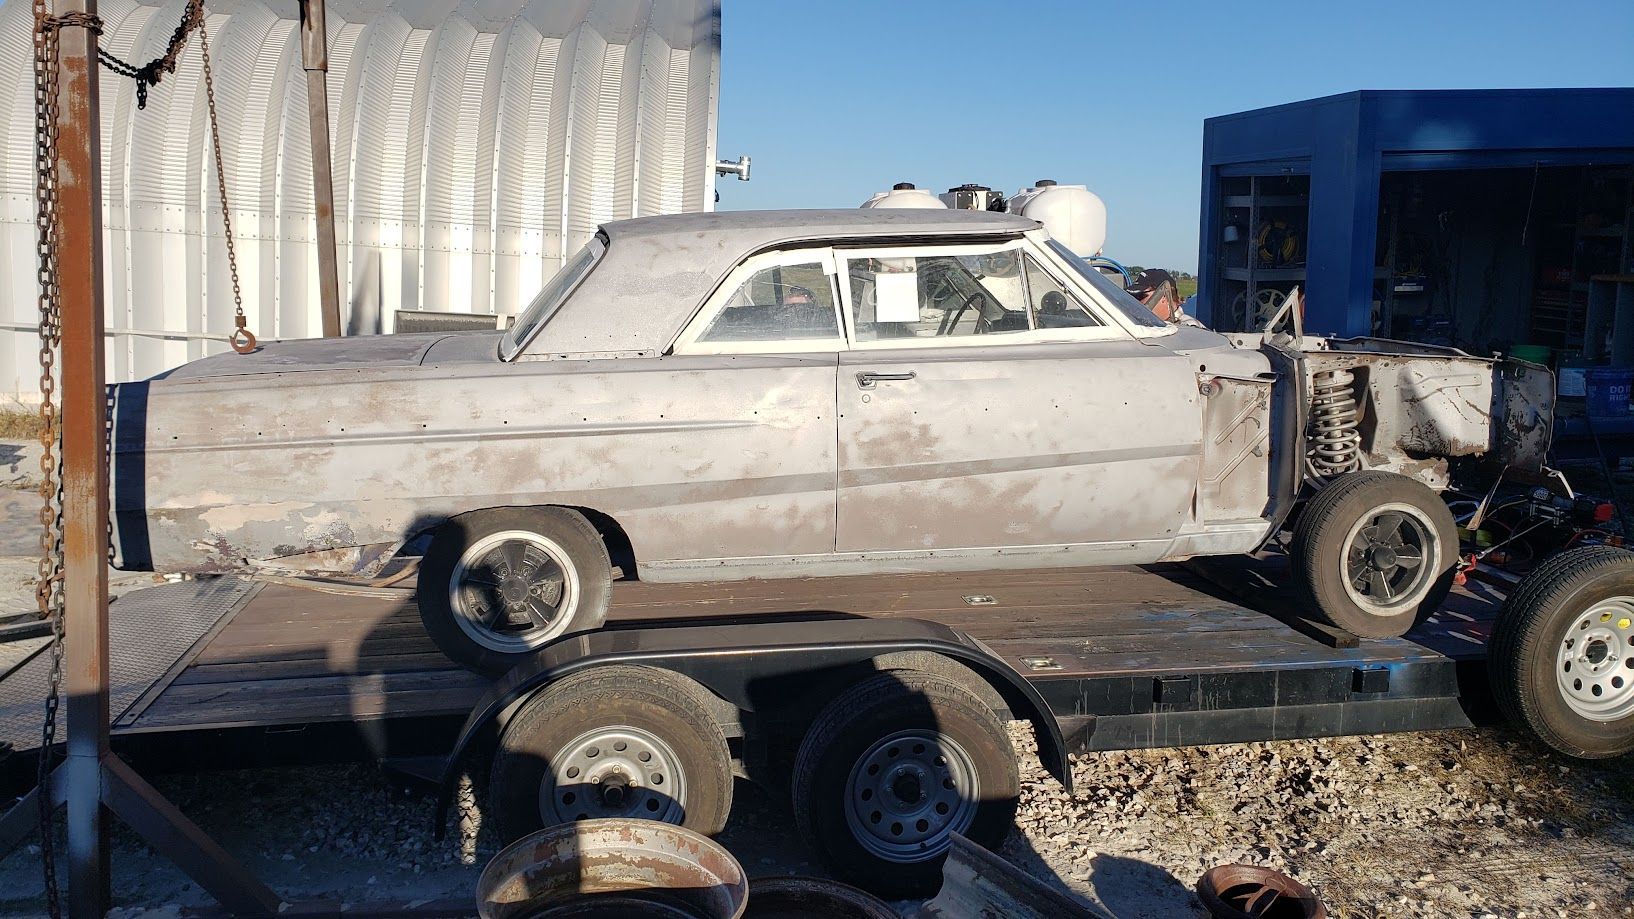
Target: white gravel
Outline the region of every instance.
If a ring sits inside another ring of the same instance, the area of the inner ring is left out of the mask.
[[[1201,916],[1189,889],[1205,868],[1234,861],[1276,867],[1315,887],[1334,916],[1537,917],[1634,916],[1634,789],[1625,763],[1570,764],[1501,729],[1094,754],[1075,758],[1076,795],[1069,797],[1038,766],[1026,728],[1014,732],[1023,758],[1023,801],[1017,828],[1001,851],[1023,869],[1123,919]],[[367,766],[249,770],[158,778],[159,787],[284,896],[404,900],[470,897],[480,865],[493,853],[472,789],[463,790],[458,830],[439,843],[430,835],[430,799]],[[778,801],[740,781],[734,819],[722,838],[753,874],[818,872]],[[209,902],[178,872],[121,829],[114,847],[116,897],[127,917],[166,907]],[[37,846],[0,861],[0,916],[37,915],[40,884]]]
[[[1186,892],[1207,867],[1235,862],[1275,867],[1314,887],[1334,916],[1634,916],[1634,785],[1626,762],[1574,764],[1502,729],[1289,741],[1199,748],[1105,753],[1074,757],[1075,795],[1070,798],[1038,767],[1029,733],[1018,731],[1017,744],[1027,751],[1019,828],[1003,851],[1023,864],[1032,859],[1118,916],[1187,916]]]

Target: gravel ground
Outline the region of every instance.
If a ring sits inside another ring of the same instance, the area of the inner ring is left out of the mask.
[[[1634,916],[1634,793],[1626,763],[1573,764],[1499,729],[1096,754],[1074,757],[1075,795],[1069,797],[1040,770],[1025,726],[1013,730],[1023,765],[1023,800],[1016,827],[1001,852],[1026,871],[1123,919],[1202,916],[1189,890],[1205,867],[1238,861],[1280,868],[1316,888],[1335,917],[1543,917]],[[430,834],[430,800],[369,767],[333,766],[159,777],[158,786],[283,895],[405,900],[469,897],[481,864],[494,852],[472,790],[462,793],[458,832],[439,844]],[[753,875],[821,872],[791,831],[788,813],[766,793],[740,781],[733,821],[722,838]],[[121,829],[114,845],[115,895],[125,916],[168,915],[172,906],[208,902],[178,872]],[[0,915],[36,915],[40,888],[37,845],[0,860]]]

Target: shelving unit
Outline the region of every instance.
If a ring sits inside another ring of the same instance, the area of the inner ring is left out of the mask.
[[[1579,182],[1577,212],[1573,221],[1546,227],[1541,246],[1538,281],[1531,307],[1531,341],[1549,346],[1559,352],[1579,352],[1590,361],[1607,361],[1616,366],[1634,366],[1634,230],[1634,167],[1585,168]]]
[[[1305,251],[1309,221],[1309,175],[1280,174],[1228,177],[1221,180],[1222,238],[1227,226],[1236,228],[1237,240],[1220,242],[1215,289],[1223,293],[1219,327],[1250,331],[1262,325],[1259,298],[1263,290],[1271,290],[1284,295],[1295,286],[1303,286],[1306,278]],[[1258,241],[1262,226],[1273,221],[1292,243],[1292,253],[1275,252],[1270,258],[1262,257]]]

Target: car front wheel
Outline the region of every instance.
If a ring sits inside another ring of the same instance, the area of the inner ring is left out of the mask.
[[[1459,558],[1456,523],[1444,502],[1428,486],[1406,476],[1379,471],[1360,471],[1340,476],[1315,496],[1304,509],[1294,531],[1292,559],[1306,605],[1319,617],[1362,638],[1400,637],[1439,607],[1451,589]]]
[[[418,585],[418,600],[423,623],[435,643],[450,658],[472,670],[493,675],[505,671],[538,648],[563,635],[594,629],[603,623],[611,592],[611,567],[606,548],[595,528],[579,512],[564,508],[502,508],[469,513],[450,520],[438,530],[422,564]]]

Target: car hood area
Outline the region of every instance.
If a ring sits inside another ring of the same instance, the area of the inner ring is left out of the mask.
[[[257,374],[343,369],[373,369],[423,365],[436,350],[435,362],[458,360],[496,359],[498,333],[431,333],[376,335],[327,339],[308,339],[267,342],[248,354],[225,352],[190,362],[156,378],[176,381]]]

